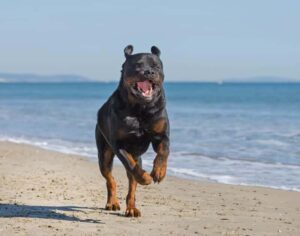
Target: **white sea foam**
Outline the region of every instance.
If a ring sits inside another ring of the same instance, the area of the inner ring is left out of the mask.
[[[78,143],[73,143],[61,140],[50,140],[42,141],[35,139],[30,139],[22,137],[17,138],[13,137],[0,137],[0,141],[7,141],[20,144],[26,144],[36,146],[44,149],[49,150],[55,151],[63,153],[68,154],[80,155],[88,157],[92,159],[96,158],[97,154],[95,145],[92,147],[84,146],[84,144]]]
[[[289,144],[285,142],[274,139],[270,139],[264,140],[258,139],[254,141],[260,144],[267,145],[278,146],[287,147]]]
[[[277,189],[300,192],[300,187],[291,187],[283,185],[278,186],[274,185],[267,185],[254,183],[244,182],[240,182],[239,178],[237,177],[226,175],[211,175],[207,174],[199,173],[197,171],[190,169],[179,168],[175,168],[169,167],[168,169],[168,173],[175,176],[191,179],[206,180],[212,181],[214,182],[227,184],[238,185],[248,186],[267,187]]]
[[[234,160],[224,157],[209,157],[195,153],[177,152],[171,154],[168,169],[168,173],[174,176],[191,179],[200,180],[206,180],[221,183],[239,185],[259,186],[280,189],[296,191],[300,191],[300,186],[297,186],[297,181],[300,177],[300,166],[294,165],[288,165],[280,163],[266,163],[243,160]],[[97,150],[93,143],[88,146],[86,144],[69,142],[61,140],[46,140],[30,139],[22,137],[0,137],[0,141],[8,141],[16,143],[20,143],[37,146],[44,149],[56,151],[69,154],[83,155],[95,161],[97,157]],[[143,162],[143,166],[146,170],[151,171],[153,160],[155,156],[154,152],[150,150],[144,155]],[[286,182],[282,180],[287,172],[296,179],[295,183],[289,186],[282,184],[274,185],[273,182]],[[263,178],[264,182],[270,180],[268,184],[259,182],[260,178]],[[186,167],[179,167],[180,164]],[[280,181],[275,181],[277,177]],[[118,160],[115,162],[121,164]],[[176,162],[172,161],[177,158]],[[183,157],[183,160],[178,159]]]
[[[177,175],[185,177],[194,177],[202,179],[210,180],[215,181],[221,183],[232,184],[236,183],[236,178],[232,176],[226,175],[210,175],[197,172],[196,170],[183,168],[179,168],[169,167],[168,170],[175,175]]]

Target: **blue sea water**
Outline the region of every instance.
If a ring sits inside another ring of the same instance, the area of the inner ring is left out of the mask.
[[[169,115],[171,127],[171,151],[168,168],[168,173],[176,176],[201,180],[209,180],[223,183],[262,186],[300,191],[300,84],[286,83],[266,84],[226,83],[222,84],[204,83],[166,83],[167,108]],[[34,145],[67,153],[74,153],[84,155],[94,160],[97,158],[94,136],[94,131],[97,111],[116,87],[118,83],[42,83],[38,84],[20,83],[2,83],[0,87],[0,140],[6,140]],[[155,153],[150,149],[143,157],[143,163],[146,169],[150,170]]]

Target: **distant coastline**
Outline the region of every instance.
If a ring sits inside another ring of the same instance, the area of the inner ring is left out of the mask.
[[[65,82],[94,82],[94,80],[84,76],[72,74],[67,74],[47,75],[43,75],[31,73],[1,73],[0,71],[0,83],[49,83],[54,82],[52,83]]]
[[[80,83],[84,82],[97,83],[117,83],[119,79],[111,80],[106,80],[92,79],[88,77],[80,75],[74,74],[62,74],[44,75],[32,73],[6,73],[0,72],[0,83],[75,83],[79,82]],[[173,80],[166,79],[166,83],[206,83],[219,84],[221,85],[225,83],[286,83],[300,83],[300,79],[284,77],[272,76],[256,76],[252,77],[228,78],[217,80],[192,80],[186,79],[171,81]]]

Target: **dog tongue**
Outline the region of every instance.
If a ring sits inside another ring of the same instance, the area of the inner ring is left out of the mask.
[[[150,90],[152,85],[151,84],[148,80],[146,80],[142,82],[137,82],[137,84],[138,88],[139,88],[144,92],[146,92]]]

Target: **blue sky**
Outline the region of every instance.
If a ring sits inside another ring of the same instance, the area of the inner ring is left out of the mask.
[[[300,16],[300,1],[253,0],[249,1],[232,0],[220,1],[158,1],[128,0],[124,1],[72,0],[29,0],[23,1],[12,0],[0,2],[0,72],[12,72],[17,73],[30,72],[42,74],[77,74],[104,81],[119,80],[121,65],[124,61],[123,50],[126,45],[133,44],[136,52],[148,52],[153,44],[161,49],[165,67],[166,81],[216,81],[228,78],[246,78],[256,76],[273,76],[300,79],[300,32],[299,28]]]

